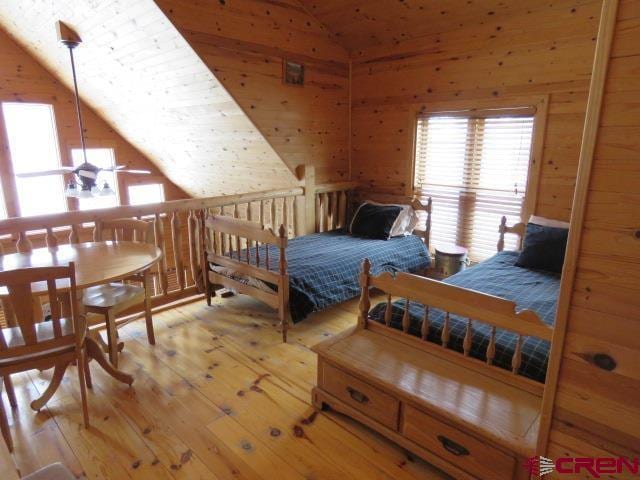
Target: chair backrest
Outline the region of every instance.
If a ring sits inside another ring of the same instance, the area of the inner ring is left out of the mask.
[[[51,318],[53,333],[53,338],[47,338],[48,341],[70,337],[69,333],[65,336],[62,330],[60,292],[56,284],[57,280],[67,280],[61,283],[69,286],[69,291],[63,293],[69,295],[70,313],[75,339],[79,348],[85,333],[77,308],[76,299],[78,299],[75,276],[75,264],[71,263],[67,266],[29,268],[0,272],[0,287],[6,290],[8,295],[4,301],[10,304],[22,336],[23,344],[21,348],[27,349],[31,352],[37,352],[43,339],[37,336],[38,324],[44,321],[39,311],[40,297],[47,296],[51,311]],[[7,342],[4,329],[0,329],[0,357],[4,356],[13,349]],[[47,288],[46,293],[34,294],[33,290],[34,284],[46,284]]]
[[[94,241],[105,241],[109,240],[116,241],[131,241],[154,244],[154,225],[153,221],[148,221],[125,218],[126,219],[102,220],[96,221],[94,232]]]

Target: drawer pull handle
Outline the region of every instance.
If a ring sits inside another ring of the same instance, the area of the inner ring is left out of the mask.
[[[442,435],[438,435],[438,439],[441,443],[444,449],[456,456],[466,456],[470,454],[469,450],[457,443],[453,441]]]
[[[364,404],[368,403],[369,399],[365,394],[359,391],[354,389],[351,387],[347,387],[347,391],[352,399],[355,401],[359,403]]]

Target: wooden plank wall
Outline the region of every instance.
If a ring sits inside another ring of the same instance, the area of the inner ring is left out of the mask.
[[[78,148],[80,141],[73,94],[12,39],[0,28],[0,101],[39,102],[53,104],[61,152],[61,162],[66,165],[72,165],[70,148]],[[88,146],[102,146],[114,148],[117,163],[135,168],[149,169],[153,172],[151,176],[138,176],[122,174],[118,176],[120,200],[124,204],[128,202],[127,184],[149,181],[164,183],[167,201],[189,197],[168,179],[142,154],[123,138],[90,109],[84,104],[83,111]],[[0,151],[8,153],[8,146],[3,145],[4,135],[0,135]]]
[[[449,24],[447,30],[421,37],[353,51],[352,84],[352,167],[354,178],[370,183],[376,191],[410,193],[415,115],[423,106],[448,101],[468,102],[515,97],[550,95],[550,101],[536,214],[564,220],[569,218],[575,179],[601,1],[556,0],[551,2],[505,2],[461,27]],[[509,15],[501,15],[500,8],[509,9]],[[378,17],[381,28],[385,18]]]
[[[252,0],[236,0],[232,1],[206,0],[195,2],[184,0],[160,0],[156,2],[239,105],[291,170],[303,164],[315,166],[319,182],[338,181],[348,179],[348,163],[349,73],[347,52],[330,38],[324,27],[295,0],[268,2]],[[305,67],[305,82],[303,87],[284,85],[282,79],[282,62],[284,58],[303,63]]]
[[[640,59],[640,0],[621,0],[619,8],[589,188],[576,275],[569,313],[566,338],[560,372],[549,454],[553,458],[564,456],[598,456],[623,455],[640,458],[640,371],[638,367],[640,360],[640,193]],[[597,368],[596,363],[608,368]],[[606,354],[611,360],[604,362]]]

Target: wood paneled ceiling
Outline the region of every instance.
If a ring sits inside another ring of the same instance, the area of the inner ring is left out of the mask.
[[[175,183],[193,196],[208,196],[291,186],[296,180],[293,174],[230,95],[152,0],[22,0],[0,2],[0,25],[59,79],[69,86],[71,81],[68,51],[56,41],[55,21],[62,20],[77,31],[84,43],[75,51],[81,97],[114,128],[145,154]]]
[[[328,29],[335,40],[349,50],[354,51],[370,47],[390,44],[412,39],[426,35],[445,32],[503,18],[549,5],[551,2],[543,0],[510,1],[506,0],[299,0],[311,14],[318,18]],[[583,3],[579,0],[575,4]]]

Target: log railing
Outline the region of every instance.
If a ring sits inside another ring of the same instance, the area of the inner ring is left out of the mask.
[[[95,221],[125,218],[142,218],[154,221],[154,238],[156,246],[163,252],[162,259],[154,269],[153,276],[154,292],[153,307],[161,306],[204,292],[203,264],[204,220],[210,214],[225,215],[260,223],[278,231],[281,224],[285,226],[285,235],[290,238],[312,232],[317,222],[315,206],[316,198],[325,194],[326,203],[321,203],[320,212],[326,204],[332,210],[331,198],[337,198],[336,202],[347,202],[346,191],[357,186],[355,182],[316,185],[313,169],[307,166],[301,186],[284,189],[193,199],[178,200],[137,206],[122,206],[106,209],[68,212],[39,216],[12,218],[0,221],[0,253],[26,252],[39,247],[55,248],[61,244],[87,242],[92,241]],[[347,214],[339,218],[328,211],[322,224],[324,229],[333,228],[344,225]],[[222,253],[228,254],[230,249],[239,250],[247,245],[229,237],[221,240]]]

